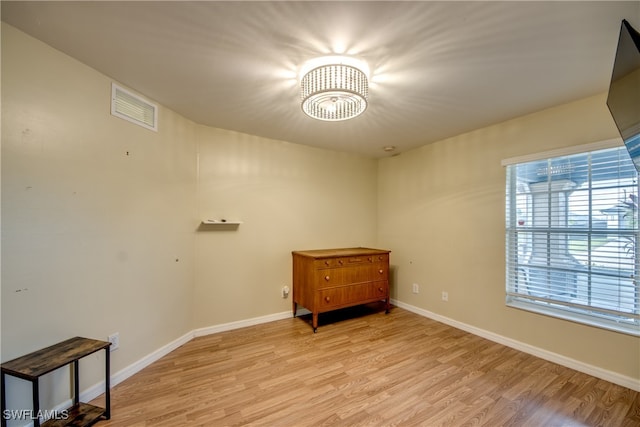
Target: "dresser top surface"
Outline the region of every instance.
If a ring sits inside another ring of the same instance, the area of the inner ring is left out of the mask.
[[[368,255],[387,254],[391,252],[387,250],[368,248],[358,247],[356,248],[345,248],[323,249],[296,251],[292,251],[293,254],[312,258],[316,259],[337,257],[346,256],[355,256]]]

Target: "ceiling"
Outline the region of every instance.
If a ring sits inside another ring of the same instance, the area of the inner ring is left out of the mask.
[[[604,92],[608,89],[621,19],[627,19],[636,28],[640,28],[640,1],[517,2],[453,1],[378,2],[334,1],[330,2],[292,1],[229,2],[217,1],[69,2],[49,1],[1,1],[1,19],[197,123],[263,137],[377,157],[388,156],[383,147],[396,145],[396,153],[577,99]],[[371,70],[369,107],[361,116],[345,122],[323,122],[311,119],[301,111],[297,75],[304,61],[329,54],[343,54],[366,60]]]

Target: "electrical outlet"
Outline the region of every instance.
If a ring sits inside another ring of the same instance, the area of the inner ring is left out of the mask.
[[[290,288],[289,287],[285,285],[282,289],[282,298],[287,298],[290,292]]]
[[[412,291],[414,294],[418,294],[419,292],[419,285],[417,283],[413,283],[412,287]]]
[[[443,301],[447,302],[448,300],[448,292],[442,291],[442,301]]]
[[[118,349],[119,347],[119,334],[117,331],[116,333],[109,335],[108,340],[111,344],[110,349],[110,351],[114,351]]]

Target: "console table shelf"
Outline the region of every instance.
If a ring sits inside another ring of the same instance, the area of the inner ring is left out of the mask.
[[[7,420],[4,415],[6,408],[6,386],[5,375],[11,375],[31,382],[33,403],[34,427],[40,426],[40,422],[37,416],[40,412],[39,401],[39,377],[72,363],[72,373],[74,388],[73,406],[66,411],[64,418],[52,419],[48,420],[42,424],[43,427],[74,426],[90,426],[102,418],[110,419],[110,357],[109,348],[112,343],[80,337],[75,337],[70,339],[1,364],[1,383],[2,427],[6,426]],[[79,402],[79,359],[101,350],[105,350],[105,408]]]
[[[57,427],[80,426],[90,426],[101,419],[105,414],[105,408],[104,408],[81,402],[68,409],[68,417],[65,419],[51,419],[42,424],[41,427]]]

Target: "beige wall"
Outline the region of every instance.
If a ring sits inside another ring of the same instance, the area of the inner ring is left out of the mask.
[[[160,130],[156,133],[110,115],[111,80],[95,71],[2,23],[2,231],[1,360],[5,361],[76,335],[105,339],[110,333],[120,332],[120,349],[112,353],[112,372],[117,372],[192,329],[193,286],[195,269],[196,171],[196,125],[164,108],[159,111]],[[68,397],[68,376],[57,373],[43,380],[43,408]],[[83,361],[86,366],[80,379],[82,389],[103,380],[102,352]],[[25,388],[12,381],[7,385],[11,391]],[[9,392],[10,401],[19,394]]]
[[[506,307],[505,295],[505,170],[501,165],[502,159],[615,138],[617,131],[605,104],[605,97],[601,95],[551,109],[435,143],[381,161],[379,165],[379,245],[393,249],[394,279],[393,296],[400,301],[471,326],[631,378],[640,379],[640,339]],[[411,287],[414,282],[420,284],[420,292],[413,295]],[[449,292],[449,302],[441,301],[441,291]]]
[[[352,246],[370,246],[374,244],[377,213],[377,162],[373,159],[261,138],[202,126],[198,134],[199,160],[199,212],[202,219],[213,218],[239,219],[244,222],[234,231],[220,231],[204,226],[197,237],[197,266],[194,311],[198,328],[291,310],[291,300],[282,298],[281,290],[284,285],[291,286],[291,250]]]

